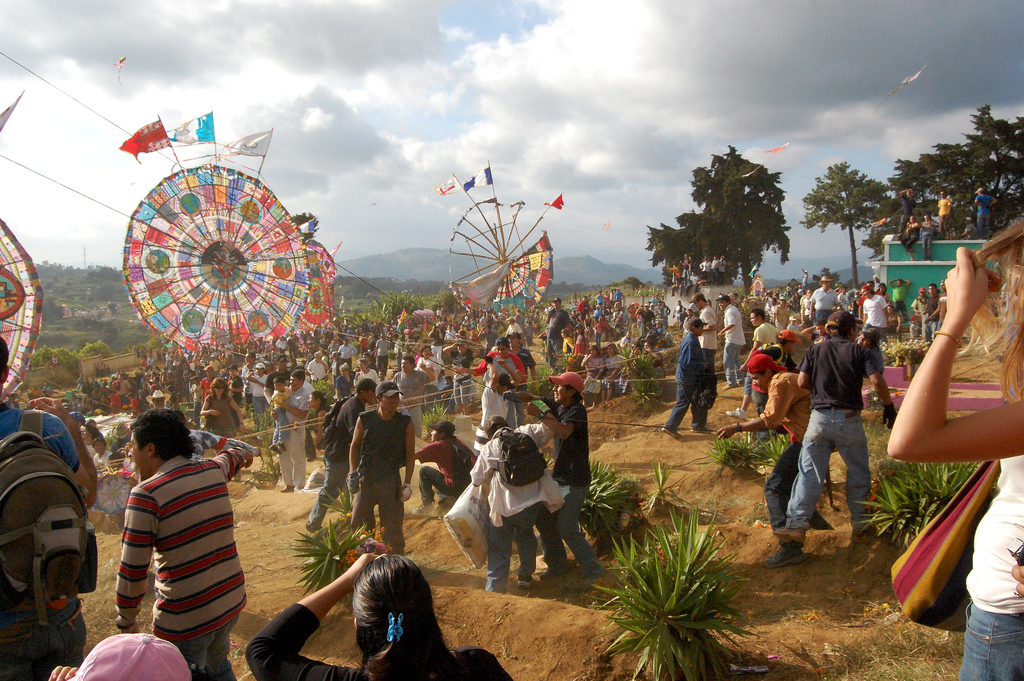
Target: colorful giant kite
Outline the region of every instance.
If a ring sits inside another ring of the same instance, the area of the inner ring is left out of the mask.
[[[43,294],[41,284],[32,260],[6,224],[0,219],[0,334],[8,345],[10,375],[2,390],[3,399],[16,390],[25,378],[40,330]]]

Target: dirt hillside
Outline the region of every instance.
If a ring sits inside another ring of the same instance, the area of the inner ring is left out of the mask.
[[[765,569],[763,560],[778,548],[769,529],[755,525],[765,520],[761,475],[720,469],[705,457],[712,436],[682,432],[677,439],[656,431],[667,416],[667,407],[652,414],[638,416],[630,400],[621,398],[591,410],[592,455],[638,477],[650,490],[652,464],[658,460],[672,464],[675,494],[707,518],[714,517],[744,582],[738,598],[747,620],[741,624],[756,635],[737,641],[737,664],[769,664],[773,679],[867,678],[856,671],[857,650],[869,644],[920,636],[889,611],[894,602],[888,569],[900,551],[886,540],[874,539],[852,544],[843,488],[846,472],[839,457],[833,457],[834,508],[824,496],[819,508],[836,530],[809,533],[806,549],[814,557],[800,565],[774,570]],[[600,594],[538,584],[524,592],[511,585],[508,596],[483,592],[485,571],[473,569],[458,550],[440,520],[406,513],[407,553],[423,567],[434,589],[439,619],[451,646],[475,644],[492,651],[516,679],[630,679],[636,658],[608,658],[603,652],[615,635],[600,608]],[[242,652],[247,641],[276,613],[300,598],[298,562],[290,552],[315,497],[309,494],[288,494],[255,488],[243,477],[230,485],[235,504],[236,538],[246,575],[249,603],[232,637],[237,646],[234,667],[239,678],[250,677]],[[100,539],[100,583],[97,592],[84,597],[90,647],[114,631],[114,574],[119,553],[119,536],[108,527]],[[349,612],[340,605],[304,650],[310,657],[354,665],[358,658]],[[724,413],[739,406],[741,389],[723,391],[708,422],[713,429],[734,421]],[[907,654],[919,658],[930,677],[943,678],[955,675],[948,662],[934,661],[927,649],[908,645]],[[964,367],[988,380],[993,372],[986,366]],[[407,510],[419,505],[418,493],[406,506]]]

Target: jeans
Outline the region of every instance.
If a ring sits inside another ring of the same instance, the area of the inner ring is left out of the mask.
[[[968,608],[967,628],[964,637],[964,655],[959,675],[960,681],[1010,681],[1024,678],[1024,623],[1021,615],[1014,615],[991,613],[981,609],[972,603]]]
[[[926,343],[931,343],[934,339],[935,334],[939,329],[941,325],[940,320],[926,320],[923,325],[924,337]]]
[[[921,230],[921,241],[923,253],[923,260],[928,261],[933,260],[932,253],[932,246],[934,238],[934,231]]]
[[[346,481],[349,470],[349,463],[346,457],[341,460],[335,461],[325,459],[325,475],[324,484],[315,501],[307,521],[307,526],[313,529],[320,529],[327,512],[327,508],[346,488]]]
[[[546,358],[549,365],[553,365],[559,353],[558,347],[561,342],[561,338],[554,338],[549,335],[546,340]]]
[[[700,407],[692,401],[698,387],[698,381],[696,377],[688,377],[681,382],[677,382],[677,398],[664,428],[671,431],[677,430],[688,409],[692,408],[692,416],[691,427],[705,427],[708,414],[708,409]]]
[[[771,527],[775,528],[786,527],[787,509],[791,496],[793,484],[797,477],[799,470],[799,462],[802,444],[798,442],[791,444],[784,450],[767,479],[764,486],[765,501]]]
[[[230,632],[237,622],[238,615],[226,624],[214,631],[194,639],[174,643],[184,657],[190,668],[194,671],[198,670],[203,671],[214,681],[235,681],[235,676],[228,658],[230,650]]]
[[[839,409],[818,409],[811,411],[808,427],[804,438],[799,464],[799,471],[787,511],[787,527],[791,529],[807,529],[824,485],[833,448],[838,450],[848,469],[846,485],[847,500],[853,529],[859,530],[867,526],[864,517],[864,502],[868,497],[871,480],[867,439],[864,432],[862,417],[858,411]]]
[[[86,627],[80,609],[80,602],[76,597],[63,610],[47,612],[48,625],[34,624],[29,625],[25,635],[21,638],[0,643],[0,681],[47,681],[52,670],[59,666],[80,666],[83,660],[83,654],[86,641]],[[7,634],[12,632],[4,631],[0,634]],[[15,624],[11,629],[20,626]]]
[[[269,406],[268,399],[264,396],[252,396],[252,404],[254,416],[257,419],[261,418]]]
[[[423,437],[423,433],[422,429],[423,421],[422,406],[418,405],[416,406],[410,406],[406,407],[409,415],[412,420],[414,431],[414,437],[422,439]],[[423,397],[414,397],[409,399],[410,401],[415,400],[418,402],[422,402]]]
[[[505,594],[510,567],[513,537],[518,547],[520,562],[518,574],[521,578],[526,579],[531,577],[536,568],[537,543],[534,529],[541,504],[537,503],[511,516],[503,517],[503,526],[497,527],[489,522],[488,535],[488,552],[486,590]]]
[[[977,224],[975,232],[976,238],[983,239],[989,239],[991,235],[991,212],[977,215]]]
[[[736,343],[725,342],[723,359],[727,383],[730,387],[740,384],[739,373],[739,369],[742,364],[740,353],[742,346]]]
[[[272,444],[282,444],[287,442],[291,436],[291,431],[287,429],[288,424],[287,411],[283,409],[273,408],[273,415],[275,426],[272,436]]]
[[[589,487],[579,486],[571,486],[562,507],[552,515],[545,506],[540,509],[537,519],[537,525],[541,538],[545,560],[550,570],[556,574],[568,570],[568,561],[563,543],[569,547],[580,566],[582,578],[586,580],[599,578],[605,571],[579,525],[579,519]]]
[[[457,498],[465,488],[465,484],[460,488],[454,484],[450,485],[446,484],[444,475],[440,470],[427,466],[421,466],[419,470],[419,488],[423,504],[434,504],[435,490],[439,496]]]

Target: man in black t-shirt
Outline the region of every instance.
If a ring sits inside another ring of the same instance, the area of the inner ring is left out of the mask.
[[[565,327],[571,323],[571,319],[568,313],[562,309],[562,300],[557,297],[553,299],[553,309],[549,310],[547,316],[546,349],[547,360],[549,365],[553,364],[556,357],[559,354],[562,341],[562,332]]]
[[[852,539],[861,538],[867,527],[864,512],[864,503],[870,491],[871,478],[868,447],[860,412],[864,406],[861,391],[863,379],[867,376],[884,406],[883,421],[891,428],[896,416],[887,384],[875,367],[869,350],[853,342],[857,322],[849,312],[841,311],[832,314],[827,322],[828,338],[810,348],[799,365],[799,387],[811,390],[811,413],[800,456],[799,473],[787,511],[786,527],[776,528],[773,533],[781,540],[803,543],[814,510],[823,487],[832,450],[837,448],[848,469],[846,487],[847,500],[851,515]]]
[[[565,500],[564,506],[553,514],[542,507],[537,518],[547,568],[540,579],[548,579],[564,574],[568,569],[568,562],[563,542],[571,549],[581,569],[582,581],[590,585],[601,579],[605,571],[579,524],[580,515],[590,484],[589,440],[587,411],[583,403],[583,378],[572,371],[548,378],[555,387],[555,398],[542,398],[522,392],[519,397],[530,401],[542,399],[549,410],[543,413],[531,402],[527,411],[537,417],[553,434],[555,464],[551,475],[562,489]]]

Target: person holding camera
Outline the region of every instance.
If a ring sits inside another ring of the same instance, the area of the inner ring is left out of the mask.
[[[909,388],[889,440],[888,453],[895,459],[919,463],[1000,460],[1001,469],[995,495],[974,536],[973,567],[966,580],[972,603],[968,608],[963,660],[959,678],[964,681],[982,679],[998,681],[1024,678],[1024,570],[1020,566],[1024,521],[1024,441],[1021,437],[1024,405],[1020,398],[1024,384],[1024,335],[1018,331],[1024,310],[1024,277],[1020,271],[1024,258],[1024,220],[1005,230],[981,251],[977,260],[968,248],[957,249],[957,265],[947,274],[946,285],[948,294],[945,320]],[[1005,405],[950,419],[947,404],[953,364],[970,323],[976,336],[993,355],[1003,357],[1002,380]],[[995,258],[1008,278],[1002,283],[993,272],[975,263]],[[1008,548],[1017,550],[1016,559]]]

